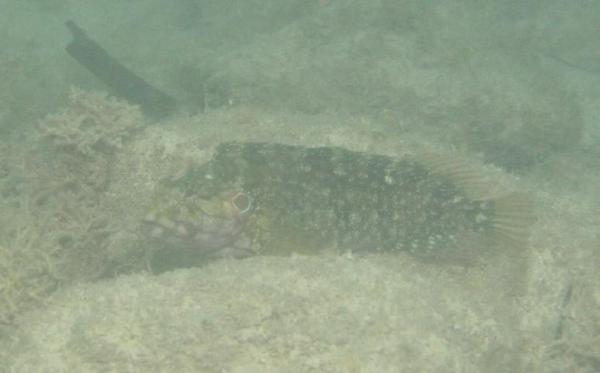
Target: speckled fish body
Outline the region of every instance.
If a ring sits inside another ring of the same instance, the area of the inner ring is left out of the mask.
[[[434,173],[425,163],[409,157],[397,158],[352,151],[336,147],[309,147],[264,143],[226,143],[220,145],[209,162],[192,169],[174,185],[185,194],[208,198],[228,190],[240,190],[252,197],[255,209],[244,230],[261,252],[274,253],[281,251],[309,251],[333,248],[356,251],[404,250],[417,254],[429,255],[459,242],[466,234],[475,233],[486,234],[498,229],[508,231],[512,229],[512,211],[506,212],[503,204],[491,199],[477,200],[471,198],[453,178]]]

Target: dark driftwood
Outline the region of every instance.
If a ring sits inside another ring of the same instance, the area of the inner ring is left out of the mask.
[[[115,94],[125,99],[130,103],[139,105],[144,113],[156,119],[164,118],[173,112],[176,106],[176,101],[170,96],[149,84],[115,59],[95,41],[88,37],[84,31],[72,20],[65,23],[73,36],[73,40],[67,45],[66,50],[72,57],[113,90]]]

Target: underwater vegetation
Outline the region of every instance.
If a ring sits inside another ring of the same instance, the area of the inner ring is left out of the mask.
[[[53,244],[25,222],[19,222],[10,230],[3,229],[0,233],[3,237],[0,241],[0,324],[5,325],[11,324],[15,316],[25,310],[39,304],[58,287],[63,278],[61,271],[61,263],[64,259],[65,252]]]
[[[115,153],[123,147],[124,143],[141,124],[141,115],[136,108],[106,98],[106,95],[87,93],[74,89],[70,97],[71,105],[59,112],[49,116],[40,122],[35,140],[2,152],[3,172],[0,182],[3,212],[1,219],[0,242],[0,321],[9,324],[15,315],[41,302],[55,290],[72,283],[97,279],[108,275],[114,265],[110,259],[110,238],[116,231],[112,214],[103,202],[110,180]]]

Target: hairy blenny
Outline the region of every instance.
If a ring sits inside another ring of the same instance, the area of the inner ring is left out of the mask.
[[[224,143],[218,146],[211,160],[204,164],[194,166],[183,176],[174,182],[173,186],[185,194],[204,199],[208,199],[225,191],[238,191],[248,196],[252,204],[252,217],[248,219],[244,233],[252,240],[255,252],[274,254],[284,252],[310,252],[334,248],[345,251],[365,252],[403,250],[416,255],[430,257],[443,254],[444,250],[464,244],[466,238],[476,234],[519,249],[527,244],[529,228],[533,219],[532,207],[528,194],[510,193],[498,198],[482,197],[485,188],[477,171],[458,160],[431,155],[392,157],[353,151],[337,147],[312,147],[267,143]]]

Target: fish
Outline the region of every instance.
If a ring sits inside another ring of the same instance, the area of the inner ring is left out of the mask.
[[[478,171],[457,158],[426,154],[391,156],[355,151],[333,146],[307,146],[262,142],[229,142],[218,145],[212,157],[208,162],[191,166],[183,175],[170,183],[170,187],[189,198],[208,200],[232,191],[243,193],[244,201],[241,206],[245,213],[239,232],[249,238],[254,253],[265,254],[316,253],[332,250],[355,253],[404,252],[423,258],[441,257],[454,247],[462,246],[473,237],[490,238],[494,243],[520,250],[527,246],[530,227],[535,218],[530,194],[521,192],[509,192],[499,196],[486,196],[487,187]]]

